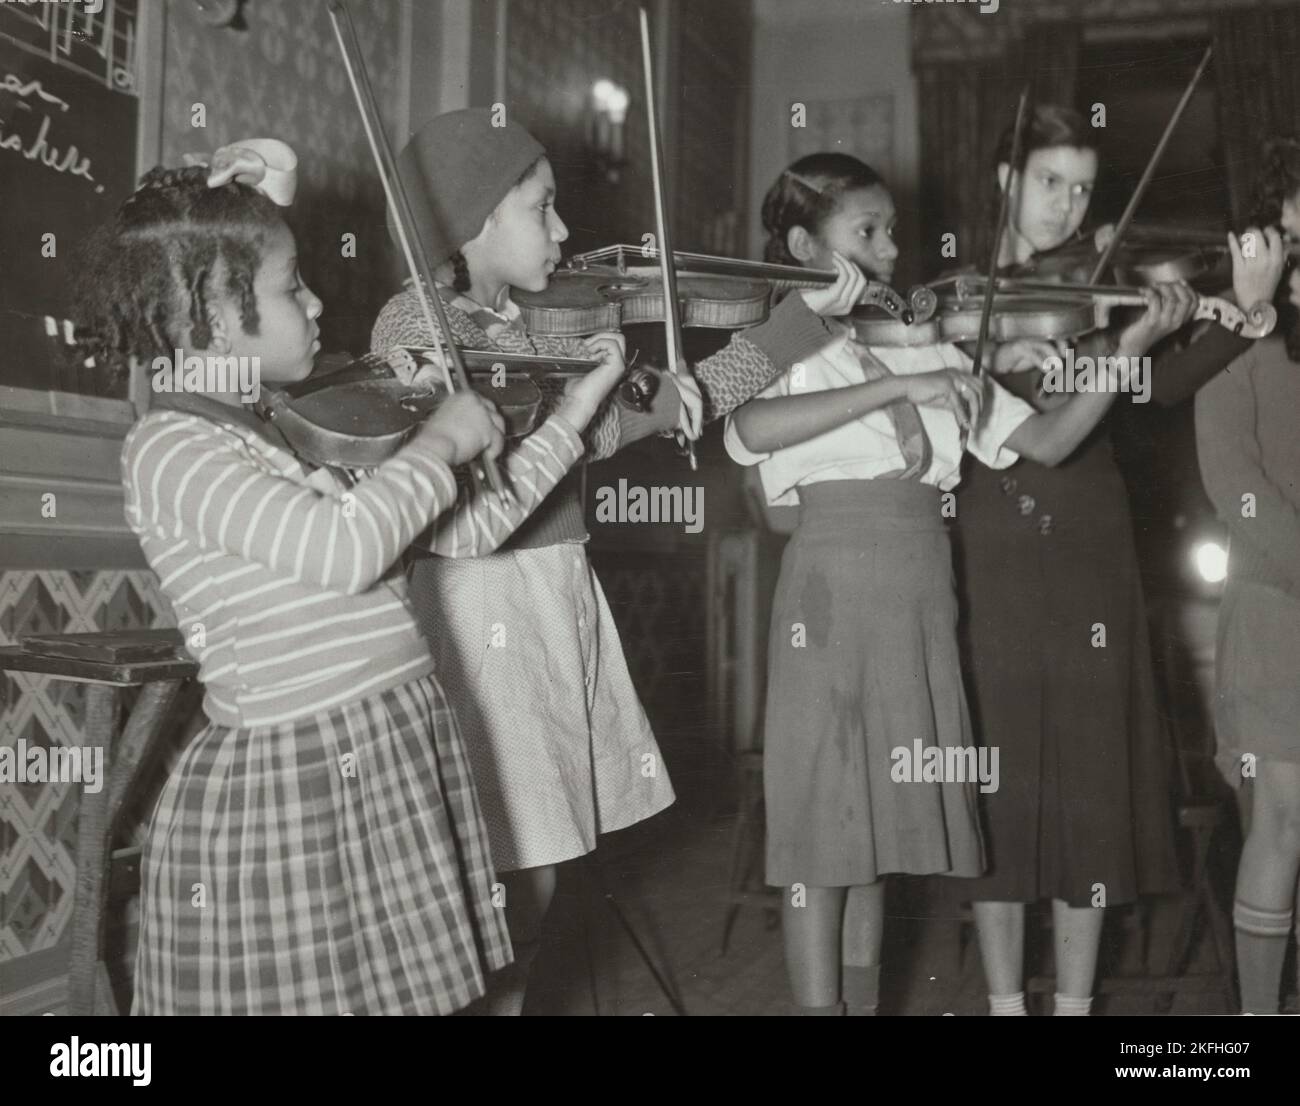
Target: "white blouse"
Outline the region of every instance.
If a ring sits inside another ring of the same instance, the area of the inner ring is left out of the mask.
[[[887,409],[883,407],[807,441],[769,453],[756,453],[743,446],[731,415],[726,419],[725,446],[732,459],[745,466],[757,464],[767,500],[771,506],[796,505],[798,486],[825,481],[876,478],[906,465]],[[764,398],[808,393],[863,384],[867,379],[846,330],[814,356],[791,368],[759,395]],[[1020,458],[1003,444],[1016,428],[1035,412],[1030,405],[990,380],[979,422],[967,441],[966,450],[993,469],[1007,468]],[[931,444],[931,463],[921,482],[947,490],[959,484],[962,452],[959,426],[950,411],[919,405],[919,416]],[[920,374],[948,368],[971,371],[971,359],[952,344],[910,348],[870,348],[870,352],[896,375]]]

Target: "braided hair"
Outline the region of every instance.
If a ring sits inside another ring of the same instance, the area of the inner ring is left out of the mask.
[[[230,182],[216,188],[207,187],[208,168],[200,166],[175,169],[152,168],[110,222],[98,229],[87,243],[79,267],[77,301],[80,307],[77,331],[77,357],[92,358],[101,372],[119,378],[134,357],[147,362],[187,343],[202,349],[212,340],[209,312],[214,297],[229,296],[237,303],[242,324],[249,334],[258,334],[260,324],[254,282],[268,237],[285,225],[277,205],[248,185]],[[224,287],[214,287],[212,277],[219,264],[224,266]]]
[[[796,226],[802,227],[812,235],[817,235],[825,222],[836,210],[842,193],[884,185],[881,176],[856,157],[844,153],[827,152],[807,155],[797,160],[784,170],[765,195],[761,211],[762,226],[768,235],[764,258],[766,262],[794,265],[799,263],[789,250],[787,233]]]
[[[471,279],[467,261],[461,250],[458,249],[451,254],[449,261],[453,267],[453,286],[456,291],[466,295],[471,289]]]
[[[1287,200],[1300,200],[1300,141],[1289,138],[1275,138],[1265,142],[1261,150],[1260,165],[1255,184],[1252,224],[1256,226],[1277,226],[1281,220],[1283,203]],[[1294,362],[1300,362],[1300,311],[1290,300],[1288,279],[1291,267],[1289,263],[1274,298],[1274,305],[1278,312],[1277,331],[1284,336],[1288,357]]]

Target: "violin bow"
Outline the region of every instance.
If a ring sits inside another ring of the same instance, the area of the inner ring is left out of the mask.
[[[1017,167],[1023,143],[1023,133],[1027,112],[1029,88],[1027,83],[1020,93],[1013,134],[1013,142],[1008,173],[1002,189],[992,248],[988,262],[987,279],[982,302],[978,339],[974,356],[973,372],[978,378],[985,374],[983,358],[989,332],[1000,250],[1009,214],[1009,201],[1013,179],[1018,171]]]
[[[669,371],[675,376],[682,376],[686,370],[673,249],[671,244],[665,181],[663,170],[663,152],[656,108],[648,14],[645,7],[640,7],[640,30],[656,219],[657,249],[664,293],[664,321]],[[699,468],[694,443],[680,430],[676,434],[679,446],[684,446],[692,470]]]
[[[439,295],[423,241],[416,231],[412,207],[380,118],[350,13],[342,0],[335,0],[329,6],[328,12],[389,207],[394,213],[397,236],[420,303],[425,322],[434,338],[434,346],[440,356],[445,384],[449,393],[471,388],[466,367],[455,342]],[[503,495],[504,487],[499,470],[491,459],[482,456],[478,461],[493,492]],[[478,470],[472,469],[472,474],[477,480]]]
[[[1157,144],[1127,204],[1110,241],[1097,262],[1087,283],[1096,284],[1100,282],[1133,218],[1137,208],[1154,174],[1156,168],[1186,107],[1212,56],[1212,46],[1207,46],[1199,64],[1171,115]]]

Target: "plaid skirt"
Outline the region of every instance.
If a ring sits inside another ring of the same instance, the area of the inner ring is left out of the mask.
[[[144,850],[134,1012],[140,1014],[449,1014],[483,995],[485,974],[511,962],[504,920],[491,901],[493,873],[472,777],[452,712],[435,680],[429,677],[281,726],[235,729],[210,725],[189,744],[160,795]]]

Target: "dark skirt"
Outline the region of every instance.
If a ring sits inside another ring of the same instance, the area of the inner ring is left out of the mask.
[[[454,718],[435,680],[427,678],[290,723],[269,727],[235,729],[210,725],[190,742],[161,793],[150,827],[142,865],[141,918],[133,1014],[449,1014],[484,994],[485,974],[511,961],[502,911],[491,902],[493,877],[484,826]]]
[[[1051,896],[1075,906],[1132,902],[1140,893],[1170,892],[1177,887],[1170,782],[1171,749],[1158,710],[1144,601],[1125,488],[1106,435],[1097,435],[1063,466],[1051,469],[1026,460],[1001,473],[973,464],[957,500],[957,565],[963,616],[961,639],[977,739],[1000,750],[1001,788],[982,797],[990,873],[961,887],[963,896],[974,900],[1030,902]]]
[[[889,872],[975,875],[984,868],[975,782],[896,781],[893,769],[918,748],[971,747],[973,739],[958,662],[951,551],[936,489],[910,480],[824,482],[801,489],[800,523],[784,552],[771,620],[764,770],[767,817],[767,882],[774,885],[852,886],[870,883]]]

